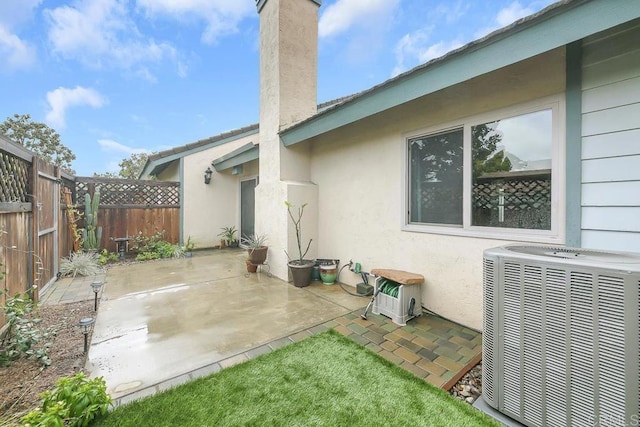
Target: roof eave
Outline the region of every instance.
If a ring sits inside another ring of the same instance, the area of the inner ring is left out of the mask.
[[[252,143],[248,143],[229,153],[213,161],[212,164],[217,172],[220,172],[227,169],[259,159],[259,146]]]
[[[280,132],[281,140],[285,146],[290,146],[440,90],[560,47],[607,29],[640,17],[640,2],[623,0],[576,0],[549,7],[545,12],[520,22],[477,42],[473,42],[453,52],[388,81],[345,102]]]

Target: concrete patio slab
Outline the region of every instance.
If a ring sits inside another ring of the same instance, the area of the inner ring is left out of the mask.
[[[246,276],[245,253],[239,250],[222,250],[203,256],[110,268],[107,274],[86,366],[92,377],[104,376],[110,394],[115,398],[141,391],[173,378],[178,378],[205,366],[210,366],[284,337],[290,336],[365,306],[368,300],[348,295],[336,286],[313,285],[306,288],[299,288],[263,273]]]

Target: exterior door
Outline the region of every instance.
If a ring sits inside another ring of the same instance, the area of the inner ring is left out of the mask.
[[[241,181],[241,194],[240,201],[241,205],[240,209],[241,213],[240,230],[240,237],[253,235],[255,231],[255,189],[257,182],[255,178],[249,180]]]

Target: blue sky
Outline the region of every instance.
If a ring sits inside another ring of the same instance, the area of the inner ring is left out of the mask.
[[[158,151],[181,145],[258,122],[258,43],[259,23],[254,0],[1,0],[0,5],[0,56],[4,59],[0,72],[0,122],[15,113],[27,114],[55,129],[77,158],[73,165],[78,175],[118,171],[118,162],[132,153]],[[554,2],[550,0],[323,0],[320,10],[319,38],[318,103],[366,89],[545,7]]]

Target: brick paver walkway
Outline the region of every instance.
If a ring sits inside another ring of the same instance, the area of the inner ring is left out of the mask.
[[[362,309],[326,323],[322,326],[333,329],[361,344],[390,361],[398,365],[438,387],[448,390],[467,372],[481,360],[482,347],[481,334],[470,329],[439,317],[425,313],[420,317],[410,320],[406,326],[399,326],[383,315],[367,314],[367,320],[363,320],[360,316]]]

